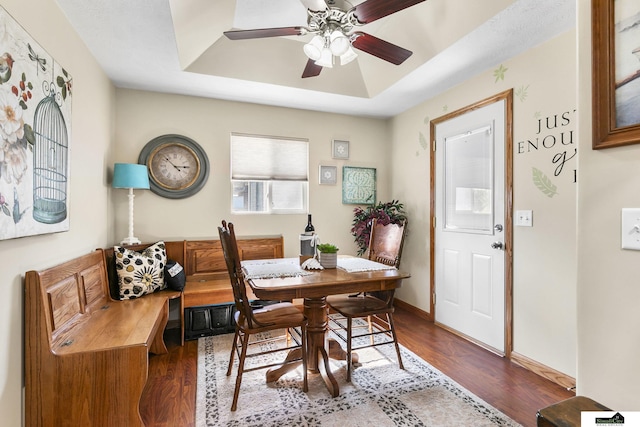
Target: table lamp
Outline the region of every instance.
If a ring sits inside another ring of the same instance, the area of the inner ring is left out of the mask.
[[[128,237],[121,242],[122,245],[129,245],[142,243],[133,235],[134,225],[134,196],[133,189],[149,189],[149,179],[146,165],[137,164],[115,163],[114,168],[114,172],[112,188],[125,188],[129,190],[128,196],[129,202],[129,222]]]

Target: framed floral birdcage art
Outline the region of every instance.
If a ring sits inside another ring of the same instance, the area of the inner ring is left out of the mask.
[[[71,130],[71,100],[72,78],[0,5],[0,27],[5,30],[0,40],[0,240],[56,232],[67,231],[69,227],[68,183],[69,171],[69,153]]]
[[[342,176],[342,204],[372,204],[376,199],[376,168],[344,166]]]
[[[640,3],[636,0],[592,0],[592,14],[593,48],[592,62],[593,82],[593,137],[592,148],[597,149],[640,143]]]

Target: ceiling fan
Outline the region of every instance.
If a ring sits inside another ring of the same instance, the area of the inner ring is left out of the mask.
[[[311,41],[304,46],[304,51],[309,59],[303,72],[302,78],[318,76],[323,67],[333,67],[334,56],[339,58],[342,66],[358,57],[352,47],[394,64],[399,65],[412,55],[411,51],[361,31],[352,31],[355,27],[367,24],[420,3],[426,0],[367,0],[353,7],[345,0],[299,0],[308,10],[307,27],[298,26],[244,30],[233,30],[224,32],[225,36],[232,40],[239,40],[271,37],[315,34]]]

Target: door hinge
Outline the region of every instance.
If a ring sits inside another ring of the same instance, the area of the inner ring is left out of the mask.
[[[436,217],[434,216],[432,220],[432,228],[434,228],[435,230],[436,224]]]
[[[432,295],[433,304],[435,305],[436,303],[436,292],[434,291]]]
[[[435,153],[436,149],[436,142],[434,139],[432,146],[432,151],[434,151]]]

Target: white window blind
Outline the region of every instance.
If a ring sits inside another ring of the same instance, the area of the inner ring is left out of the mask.
[[[308,140],[298,139],[258,136],[232,133],[231,138],[231,157],[232,213],[292,214],[305,213],[307,209],[308,175]]]
[[[267,180],[290,181],[308,181],[308,141],[300,139],[290,139],[274,137],[266,137],[237,134],[231,134],[231,179],[236,180]]]

